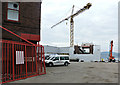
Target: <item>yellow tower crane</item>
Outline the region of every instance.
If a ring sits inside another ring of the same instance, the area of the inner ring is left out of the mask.
[[[93,4],[89,3],[81,9],[77,11],[77,12],[73,14],[74,6],[73,4],[72,10],[72,14],[68,17],[62,20],[51,27],[52,28],[65,21],[69,19],[70,19],[70,47],[73,47],[74,45],[74,22],[73,18],[83,12],[91,7],[92,5]]]

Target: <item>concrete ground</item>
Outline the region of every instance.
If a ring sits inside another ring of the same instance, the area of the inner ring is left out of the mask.
[[[24,80],[20,80],[12,82],[10,83],[117,83],[118,81],[118,63],[100,63],[92,62],[90,63],[86,62],[73,63],[75,62],[72,63],[68,66],[61,66],[51,67],[47,67],[47,74],[34,77],[25,79]]]

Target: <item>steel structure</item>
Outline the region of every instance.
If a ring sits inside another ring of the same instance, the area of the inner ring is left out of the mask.
[[[74,45],[74,22],[73,18],[83,12],[91,7],[92,5],[93,4],[89,3],[81,9],[79,10],[75,13],[64,19],[59,22],[51,27],[52,28],[65,21],[69,19],[70,19],[70,47],[73,47]],[[72,12],[73,14],[73,9],[74,7],[73,5]]]
[[[113,50],[113,39],[110,43],[110,47],[109,54],[109,62],[115,62],[115,59],[112,54]]]

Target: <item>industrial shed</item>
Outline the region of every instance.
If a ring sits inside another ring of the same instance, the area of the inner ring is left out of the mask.
[[[45,51],[44,49],[45,55],[57,54],[62,55],[69,55],[71,60],[79,59],[81,62],[81,60],[85,62],[100,61],[100,45],[92,45],[94,44],[90,45],[87,44],[87,46],[84,46],[84,47],[85,48],[80,50],[80,49],[77,50],[78,53],[75,53],[76,49],[76,46],[72,47],[58,47],[46,45],[44,45],[44,47]],[[80,51],[83,50],[85,51],[86,48],[87,48],[87,52]],[[89,47],[89,52],[88,50]],[[90,42],[89,44],[91,44]],[[78,47],[80,47],[79,45]],[[83,47],[82,45],[81,46]]]

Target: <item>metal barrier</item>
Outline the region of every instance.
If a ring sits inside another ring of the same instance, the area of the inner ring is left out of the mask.
[[[40,75],[45,74],[46,74],[45,61],[44,51],[44,47],[43,46],[38,44],[36,45],[20,36],[5,28],[1,26],[0,27],[1,29],[6,31],[10,33],[10,34],[15,36],[19,38],[24,41],[26,42],[20,42],[5,40],[0,40],[0,84],[3,83],[5,83],[13,81],[27,78]],[[2,67],[2,71],[1,69]]]
[[[6,83],[12,81],[23,79],[30,77],[37,76],[42,74],[46,74],[45,63],[44,51],[44,47],[40,45],[35,45],[35,46],[25,43],[18,42],[5,40],[1,40],[3,41],[0,41],[0,44],[2,44],[2,75],[1,73],[2,78],[1,79],[2,83]]]

